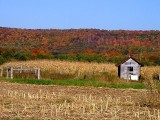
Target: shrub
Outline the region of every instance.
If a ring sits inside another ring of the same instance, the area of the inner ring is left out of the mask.
[[[158,59],[156,59],[155,62],[157,65],[160,65],[160,58]]]
[[[147,66],[151,66],[155,64],[154,63],[150,61],[141,61],[142,64]]]
[[[4,63],[5,62],[4,58],[0,55],[0,65]]]
[[[32,59],[31,58],[31,54],[27,52],[19,52],[17,53],[16,53],[14,57],[15,57],[15,59],[21,60],[24,61]]]
[[[159,74],[158,73],[154,73],[153,76],[154,81],[155,80],[159,80]]]
[[[10,59],[14,58],[15,52],[15,50],[13,49],[7,49],[1,53],[2,57],[6,59],[6,60],[10,60]]]
[[[106,62],[106,60],[105,56],[99,55],[91,55],[81,54],[77,54],[77,59],[78,61],[82,61],[95,62]]]
[[[37,54],[36,57],[38,59],[52,59],[52,56],[47,54]]]
[[[121,56],[117,57],[110,57],[108,60],[108,62],[114,63],[118,63],[119,62],[125,58],[127,57],[125,56]]]
[[[96,62],[106,62],[106,60],[105,56],[99,55],[93,55],[79,54],[58,54],[56,55],[55,56],[56,59],[64,60],[79,61]]]

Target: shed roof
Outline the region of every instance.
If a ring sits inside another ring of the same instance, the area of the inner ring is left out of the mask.
[[[138,63],[139,65],[143,66],[141,63],[134,58],[130,56],[124,59],[118,63],[116,64],[116,68],[117,67],[122,64],[124,63],[131,58],[132,59]]]

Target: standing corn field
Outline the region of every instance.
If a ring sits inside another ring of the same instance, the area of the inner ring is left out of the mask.
[[[37,60],[35,61],[30,61],[16,62],[12,62],[6,63],[0,67],[3,68],[4,68],[8,66],[12,66],[14,67],[18,66],[33,67],[37,67],[41,68],[41,77],[44,78],[53,79],[57,79],[61,77],[60,76],[64,77],[64,79],[68,77],[69,78],[78,78],[78,79],[82,78],[95,76],[105,72],[112,73],[114,73],[116,76],[116,66],[115,68],[114,64],[96,63],[78,62],[61,61],[53,60]],[[56,77],[57,75],[57,78]]]

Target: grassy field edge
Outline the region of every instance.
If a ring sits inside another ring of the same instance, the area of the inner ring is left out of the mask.
[[[62,80],[57,80],[41,79],[40,80],[34,79],[27,79],[19,78],[11,79],[1,78],[0,80],[3,81],[15,83],[28,84],[44,85],[62,85],[66,86],[64,85],[73,86],[87,86],[100,87],[115,88],[121,88],[125,89],[129,88],[136,89],[144,89],[147,87],[142,83],[115,83],[105,82],[107,83],[101,82],[90,80],[78,79]]]

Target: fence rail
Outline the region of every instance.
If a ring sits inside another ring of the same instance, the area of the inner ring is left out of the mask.
[[[22,70],[23,71],[34,71],[34,72],[37,77],[37,79],[40,79],[40,68],[32,68],[20,66],[21,67],[7,67],[6,70],[6,78],[9,78],[9,76],[12,80],[14,76],[14,72],[18,71],[18,73],[23,74]],[[3,74],[3,73],[2,72],[2,74]],[[25,74],[25,73],[24,72],[24,74]]]

